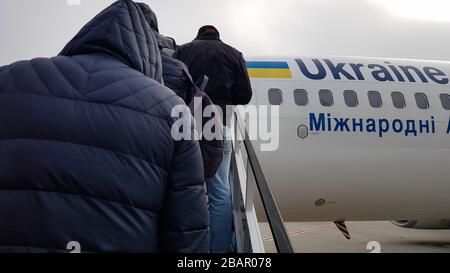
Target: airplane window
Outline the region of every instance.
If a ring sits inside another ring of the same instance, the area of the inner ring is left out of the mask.
[[[306,90],[302,89],[298,89],[294,90],[294,97],[295,103],[299,106],[306,106],[308,103],[308,95]]]
[[[405,99],[402,93],[398,92],[392,92],[391,95],[394,107],[400,109],[402,109],[406,107]]]
[[[333,100],[333,96],[331,91],[326,89],[323,89],[319,91],[319,95],[320,101],[322,105],[328,107],[332,106],[334,102]]]
[[[352,90],[347,90],[342,94],[344,94],[344,98],[345,104],[349,107],[354,107],[358,106],[358,98],[356,92]]]
[[[382,101],[380,93],[376,91],[369,91],[368,94],[369,102],[372,107],[376,108],[380,108],[382,105]]]
[[[420,109],[429,109],[429,103],[426,94],[418,92],[419,93],[415,93],[415,98],[417,106]]]
[[[272,105],[281,105],[283,101],[282,92],[280,89],[274,88],[270,88],[268,94],[269,99],[269,103]]]
[[[441,94],[440,97],[441,102],[444,109],[449,110],[450,110],[450,95],[448,94]]]

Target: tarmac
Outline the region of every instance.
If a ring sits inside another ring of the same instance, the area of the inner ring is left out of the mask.
[[[378,222],[346,222],[351,237],[350,241],[346,239],[333,223],[311,223],[285,223],[291,241],[296,253],[369,253],[373,252],[378,253],[450,253],[450,230],[424,230],[400,228],[387,221],[382,221]],[[260,226],[263,237],[265,249],[267,253],[273,253],[277,251],[272,237],[268,223],[261,223]]]

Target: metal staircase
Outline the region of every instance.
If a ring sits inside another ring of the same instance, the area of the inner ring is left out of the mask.
[[[246,125],[237,110],[233,117],[232,131],[233,139],[233,150],[230,168],[230,183],[232,192],[234,221],[238,253],[265,253],[262,235],[260,229],[254,202],[257,193],[264,208],[265,214],[270,226],[273,237],[278,253],[293,253],[294,250],[290,241],[281,216],[256,154],[251,140],[250,140]]]

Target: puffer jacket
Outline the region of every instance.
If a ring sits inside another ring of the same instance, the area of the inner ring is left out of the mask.
[[[163,77],[165,86],[166,86],[172,90],[181,98],[187,103],[189,103],[193,96],[194,90],[191,82],[183,70],[181,61],[175,59],[170,56],[165,52],[162,51],[161,54],[163,69]]]
[[[184,103],[175,93],[160,84],[162,75],[161,59],[155,38],[139,7],[132,0],[120,0],[108,7],[85,26],[57,57],[22,61],[0,68],[0,252],[68,252],[75,244],[83,252],[208,252],[209,246],[208,214],[205,197],[202,160],[198,142],[185,140],[175,141],[171,136],[171,126],[176,120],[170,116],[172,108]]]
[[[172,57],[173,54],[177,46],[174,40],[159,33],[159,27],[157,17],[153,10],[145,3],[138,3],[147,21],[152,29],[161,51],[161,55],[163,70],[163,77],[165,86],[166,86],[172,90],[187,103],[189,103],[193,96],[194,91],[190,80],[183,70],[182,65],[184,65],[182,62]]]

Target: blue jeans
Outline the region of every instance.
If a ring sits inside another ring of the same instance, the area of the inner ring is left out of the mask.
[[[225,253],[231,251],[232,241],[232,236],[233,216],[231,194],[229,179],[229,174],[232,148],[230,128],[224,127],[224,156],[222,162],[213,178],[206,178],[209,202],[210,222],[211,250],[212,253]]]

